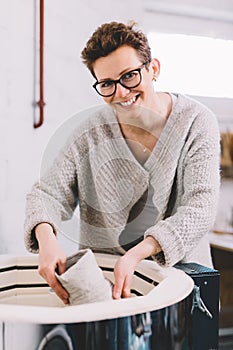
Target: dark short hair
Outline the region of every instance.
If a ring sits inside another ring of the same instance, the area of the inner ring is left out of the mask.
[[[127,45],[135,49],[137,53],[139,58],[142,62],[151,61],[151,50],[146,36],[141,30],[135,29],[136,24],[133,20],[127,25],[123,23],[117,22],[112,22],[103,24],[96,29],[88,41],[87,40],[86,46],[81,53],[81,57],[83,62],[94,76],[93,65],[96,60],[101,57],[105,57],[118,48],[124,45]]]

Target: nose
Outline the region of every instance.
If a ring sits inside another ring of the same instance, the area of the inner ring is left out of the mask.
[[[130,91],[130,89],[126,88],[119,83],[116,84],[116,89],[115,96],[118,97],[125,97]]]

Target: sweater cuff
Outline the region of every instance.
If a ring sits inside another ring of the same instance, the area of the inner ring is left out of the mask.
[[[30,224],[29,222],[26,226],[25,224],[25,245],[28,251],[32,253],[38,254],[39,253],[39,249],[38,242],[35,235],[35,227],[42,223],[48,223],[52,228],[55,235],[57,234],[58,230],[58,226],[54,225],[54,223],[53,223],[48,220],[43,220],[43,219],[39,221],[36,219],[34,220],[30,220]]]
[[[153,255],[153,259],[161,265],[168,267],[175,265],[179,261],[183,258],[184,254],[184,247],[182,241],[180,237],[177,233],[166,221],[161,221],[155,225],[149,228],[145,233],[144,237],[151,236],[156,240],[157,240],[160,245],[162,249],[162,254]]]

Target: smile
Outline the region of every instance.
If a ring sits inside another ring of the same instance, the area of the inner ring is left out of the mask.
[[[135,96],[129,100],[125,102],[120,102],[120,105],[124,107],[126,107],[132,105],[136,100],[136,96]]]

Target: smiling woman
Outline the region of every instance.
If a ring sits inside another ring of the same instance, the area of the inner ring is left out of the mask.
[[[195,100],[181,94],[160,91],[156,91],[154,82],[160,75],[160,61],[152,56],[147,37],[134,23],[126,24],[111,21],[98,27],[87,43],[81,54],[82,59],[96,81],[94,87],[106,104],[99,109],[85,111],[86,119],[76,115],[77,126],[52,166],[33,187],[27,198],[25,229],[25,238],[27,249],[40,255],[39,271],[41,275],[65,303],[69,303],[69,292],[60,285],[55,273],[62,274],[66,271],[66,256],[56,237],[59,231],[61,222],[70,219],[79,204],[80,212],[80,249],[89,248],[95,252],[113,254],[117,256],[114,266],[114,274],[113,299],[129,298],[134,272],[139,262],[148,258],[165,267],[170,267],[179,262],[195,262],[212,268],[212,264],[208,235],[215,218],[219,188],[219,166],[220,144],[218,125],[215,115],[207,108]]]

